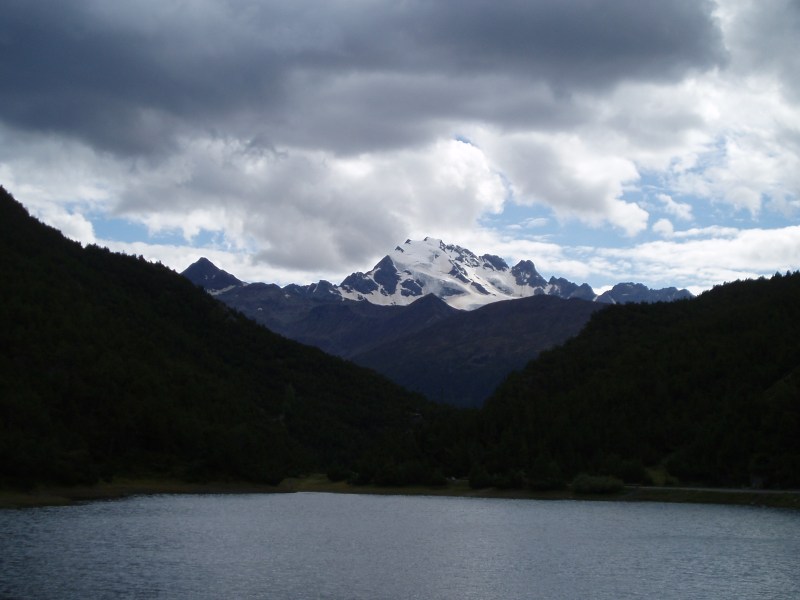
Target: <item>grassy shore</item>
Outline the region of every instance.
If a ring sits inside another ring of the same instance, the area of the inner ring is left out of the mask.
[[[553,500],[608,500],[640,502],[644,501],[746,505],[796,509],[800,511],[800,491],[765,491],[759,490],[668,487],[626,487],[623,491],[613,494],[576,494],[567,489],[541,492],[521,490],[489,488],[477,490],[470,488],[466,480],[455,480],[438,487],[413,486],[397,487],[355,486],[342,482],[331,482],[323,475],[311,475],[306,477],[285,479],[279,486],[224,482],[199,484],[168,480],[121,480],[89,486],[39,488],[25,492],[0,490],[0,508],[18,508],[62,505],[91,501],[121,498],[138,495],[175,494],[234,494],[312,492],[398,495],[422,495],[491,498]]]

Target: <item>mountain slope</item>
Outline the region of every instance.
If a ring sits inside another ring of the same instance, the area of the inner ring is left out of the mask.
[[[370,367],[401,384],[439,402],[462,406],[477,406],[513,370],[521,367],[538,353],[577,334],[594,309],[575,302],[592,301],[595,307],[631,302],[669,301],[692,295],[674,288],[653,291],[641,284],[619,284],[598,298],[587,284],[579,286],[564,279],[544,280],[530,261],[523,261],[511,268],[499,257],[488,255],[478,257],[469,251],[428,237],[423,242],[408,241],[367,274],[357,273],[347,277],[339,287],[325,281],[307,286],[291,285],[283,287],[261,283],[231,285],[232,277],[203,258],[182,273],[222,301],[279,334]],[[480,314],[472,317],[450,305],[466,305]],[[518,305],[501,299],[526,300]],[[531,298],[549,298],[538,303]],[[489,308],[500,303],[502,308]]]
[[[372,368],[407,388],[424,394],[432,400],[457,406],[479,406],[512,371],[522,368],[542,351],[562,343],[579,332],[593,314],[606,305],[579,300],[564,300],[550,296],[535,296],[526,298],[493,303],[472,311],[461,311],[444,320],[395,340],[390,340],[353,356],[354,362]],[[413,307],[424,299],[409,306]]]
[[[433,295],[427,296],[408,306],[383,306],[370,303],[343,299],[328,292],[321,284],[308,288],[297,286],[280,287],[266,284],[252,284],[224,291],[216,295],[219,300],[233,307],[275,332],[300,342],[316,346],[334,355],[349,358],[376,345],[388,342],[398,337],[419,331],[458,312]]]
[[[455,310],[434,294],[425,295],[406,305],[382,305],[338,297],[324,284],[306,287],[251,284],[216,293],[215,297],[277,333],[373,369],[408,389],[418,392],[437,402],[458,406],[479,406],[510,372],[523,366],[542,351],[564,341],[579,332],[593,312],[608,305],[580,300],[563,300],[555,296],[539,295],[512,301],[495,302],[471,311]]]
[[[483,469],[500,474],[526,472],[535,479],[550,465],[567,477],[582,470],[633,479],[641,477],[643,466],[660,466],[682,480],[736,486],[762,483],[777,487],[800,487],[800,273],[763,280],[737,282],[720,286],[690,301],[652,305],[632,304],[611,307],[594,315],[585,329],[568,343],[547,352],[505,382],[487,402],[481,414],[481,452],[473,452]]]
[[[122,474],[166,475],[187,478],[219,478],[275,482],[288,473],[356,463],[364,458],[391,461],[398,448],[416,457],[409,429],[435,409],[374,373],[273,334],[221,304],[169,269],[93,246],[84,248],[32,218],[4,189],[0,188],[0,267],[8,284],[0,298],[0,484],[31,484],[44,481],[74,483]]]

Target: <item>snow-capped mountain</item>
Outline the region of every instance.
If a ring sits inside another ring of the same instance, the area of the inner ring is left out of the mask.
[[[562,278],[551,277],[548,281],[538,273],[533,262],[524,259],[511,267],[500,257],[488,254],[478,256],[469,250],[456,245],[449,245],[436,238],[427,237],[420,241],[407,240],[382,259],[368,273],[356,272],[347,277],[337,286],[324,280],[308,286],[290,285],[282,289],[291,297],[328,297],[368,302],[380,305],[407,305],[426,294],[433,294],[454,308],[470,310],[498,301],[542,295],[609,303],[670,301],[693,296],[689,291],[672,288],[653,290],[641,284],[622,283],[598,296],[587,283],[577,284]],[[186,269],[184,275],[210,292],[216,294],[244,284],[223,270],[214,275],[212,264],[204,258]]]
[[[540,295],[550,295],[566,299],[574,298],[605,303],[667,301],[692,297],[690,292],[673,288],[653,291],[641,284],[619,284],[599,297],[587,283],[579,285],[562,278],[551,277],[549,281],[543,278],[530,260],[524,260],[511,267],[500,257],[488,254],[478,256],[469,250],[456,245],[448,245],[438,239],[428,237],[421,241],[408,240],[384,258],[370,272],[350,274],[338,287],[338,292],[345,298],[367,301],[378,304],[406,305],[425,294],[434,294],[455,308],[470,310],[497,301]]]
[[[390,304],[405,305],[426,294],[434,294],[455,308],[470,309],[500,300],[526,297],[546,291],[547,283],[537,272],[532,262],[523,260],[511,269],[501,257],[490,255],[477,256],[469,250],[455,245],[447,245],[438,239],[428,237],[421,241],[408,240],[384,258],[369,273],[353,273],[340,284],[339,289],[343,297],[356,300],[364,299],[377,304]]]
[[[324,280],[310,285],[279,285],[264,283],[243,283],[203,258],[182,274],[223,302],[279,334],[375,369],[402,385],[439,401],[464,406],[476,406],[514,369],[519,368],[541,352],[577,334],[593,313],[615,303],[665,301],[692,296],[686,290],[652,290],[641,284],[623,283],[598,296],[587,283],[579,285],[562,278],[543,279],[529,259],[510,267],[502,258],[486,254],[480,257],[466,249],[431,238],[420,241],[405,241],[368,272],[349,275],[338,286]]]

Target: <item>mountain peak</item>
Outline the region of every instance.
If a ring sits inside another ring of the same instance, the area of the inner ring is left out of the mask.
[[[546,286],[547,282],[536,270],[534,263],[529,260],[521,260],[511,270],[511,274],[514,276],[516,284],[520,286],[542,287]]]
[[[605,292],[597,298],[598,302],[613,304],[620,304],[636,302],[669,302],[681,299],[688,299],[694,297],[687,289],[679,290],[674,287],[670,287],[657,290],[653,290],[640,283],[626,282],[614,285],[612,289]]]
[[[234,287],[243,285],[244,283],[229,273],[220,269],[205,257],[201,257],[181,273],[181,274],[195,284],[201,287],[212,294],[220,292]]]
[[[499,271],[507,271],[509,268],[508,264],[500,257],[496,255],[485,254],[480,257],[484,262],[484,266]]]
[[[368,272],[355,272],[345,278],[338,286],[325,282],[308,286],[290,286],[295,293],[307,293],[320,300],[330,297],[334,299],[364,300],[377,305],[406,305],[430,293],[454,308],[470,310],[498,301],[544,295],[568,299],[574,298],[605,303],[649,302],[666,301],[693,297],[689,291],[672,288],[653,290],[641,284],[623,283],[598,296],[587,283],[577,284],[562,278],[551,277],[548,281],[539,273],[531,260],[521,260],[511,268],[502,257],[490,254],[477,255],[468,249],[428,236],[421,240],[408,239],[385,256]],[[182,274],[214,295],[243,284],[240,280],[218,268],[206,258],[201,258]]]
[[[433,294],[454,308],[473,309],[496,301],[540,295],[549,295],[567,299],[576,298],[584,300],[611,303],[669,301],[692,296],[690,292],[673,288],[653,291],[642,284],[619,284],[601,296],[597,295],[587,283],[577,284],[564,279],[551,277],[549,282],[539,273],[531,260],[521,260],[511,269],[502,257],[489,254],[477,255],[470,250],[454,244],[448,244],[438,238],[428,236],[421,240],[408,239],[383,258],[369,272],[352,274],[345,279],[339,288],[342,297],[355,300],[363,300],[382,305],[405,305],[426,294]]]
[[[508,265],[501,257],[487,254],[480,256],[461,246],[446,243],[440,239],[428,236],[421,240],[407,240],[378,262],[373,269],[365,273],[354,273],[346,278],[339,287],[343,297],[356,300],[365,300],[378,304],[408,304],[418,297],[427,294],[433,294],[455,308],[472,309],[495,301],[541,294],[547,283],[536,271],[532,261],[523,261],[510,271]]]

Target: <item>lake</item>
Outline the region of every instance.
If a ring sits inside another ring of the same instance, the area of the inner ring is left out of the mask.
[[[652,598],[669,599],[800,599],[800,513],[775,509],[683,504],[557,501],[297,493],[266,495],[174,495],[146,496],[72,506],[0,511],[0,598],[26,599],[121,598],[422,599],[487,599],[491,598],[596,599]]]

